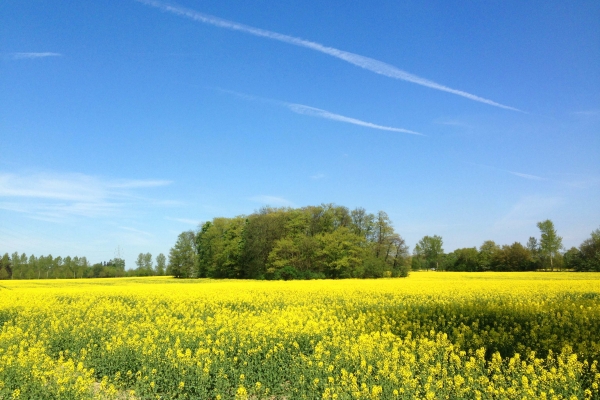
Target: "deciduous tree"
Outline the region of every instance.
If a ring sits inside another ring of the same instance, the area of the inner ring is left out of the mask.
[[[549,258],[550,262],[551,270],[555,269],[554,268],[554,259],[563,247],[562,242],[562,237],[558,236],[555,229],[552,221],[549,219],[538,223],[537,226],[541,232],[541,238],[539,246],[542,256],[547,259]]]
[[[193,231],[185,231],[180,234],[173,248],[170,249],[168,270],[168,274],[172,275],[178,278],[186,278],[195,277],[196,273],[195,269],[196,265],[196,260],[195,235]]]

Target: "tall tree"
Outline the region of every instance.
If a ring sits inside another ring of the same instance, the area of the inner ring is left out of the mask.
[[[550,259],[551,270],[555,269],[554,268],[554,259],[563,247],[562,242],[562,237],[558,236],[555,229],[552,221],[550,219],[540,222],[538,222],[537,227],[541,230],[540,250],[541,254],[546,258]]]
[[[153,265],[152,254],[148,252],[143,255],[143,267],[146,272],[147,270],[148,275],[152,275],[153,273]]]
[[[195,235],[193,231],[185,231],[180,234],[173,248],[170,249],[168,271],[168,273],[178,278],[186,278],[195,277],[196,256],[197,257],[195,245]]]
[[[162,253],[160,253],[160,254],[156,256],[156,275],[161,276],[165,275],[166,263],[166,256]]]
[[[376,216],[374,222],[374,228],[373,232],[374,236],[373,244],[375,256],[378,258],[382,258],[387,262],[392,243],[391,239],[394,232],[389,216],[383,211],[379,211]]]
[[[154,271],[153,270],[153,264],[152,257],[151,253],[140,253],[136,260],[137,269],[136,274],[139,276],[148,276],[153,275]]]
[[[418,246],[425,259],[427,269],[435,268],[439,268],[439,263],[444,253],[442,248],[443,244],[443,239],[439,236],[436,235],[432,236],[425,236],[419,241]]]

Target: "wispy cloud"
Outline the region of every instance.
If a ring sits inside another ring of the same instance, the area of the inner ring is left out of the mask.
[[[330,47],[307,40],[230,21],[175,5],[153,0],[135,0],[141,3],[155,7],[163,11],[168,12],[203,23],[274,40],[317,51],[342,60],[375,73],[395,79],[406,81],[437,90],[454,94],[475,101],[504,109],[522,112],[521,110],[463,91],[455,89],[449,87],[404,71],[394,66],[381,61],[364,56]]]
[[[313,107],[300,104],[284,103],[285,106],[292,111],[298,114],[327,119],[375,129],[416,135],[425,136],[421,133],[401,128],[385,126],[380,125],[345,116],[333,113],[328,111]]]
[[[325,178],[325,174],[321,173],[317,173],[317,174],[311,176],[311,179],[317,180]]]
[[[294,203],[284,198],[275,196],[265,195],[257,195],[259,196],[254,196],[249,199],[251,201],[267,205],[276,206],[286,206],[293,207]]]
[[[114,188],[150,188],[169,185],[173,182],[165,180],[118,180],[113,182],[109,183],[109,187]]]
[[[17,52],[15,53],[9,53],[7,54],[8,58],[15,59],[13,60],[28,59],[36,59],[50,57],[58,57],[62,56],[62,54],[53,52]]]
[[[314,107],[301,104],[286,102],[258,97],[223,89],[218,89],[222,92],[232,94],[247,100],[258,101],[279,106],[284,107],[297,114],[326,119],[337,121],[374,129],[410,134],[414,135],[425,136],[424,134],[414,131],[402,128],[379,125],[354,118],[345,116]]]
[[[534,175],[528,174],[512,171],[510,171],[506,170],[506,172],[525,179],[533,180],[544,181],[548,179]]]
[[[466,162],[468,164],[495,170],[511,174],[513,175],[524,179],[540,181],[546,181],[549,179],[535,175],[520,172],[499,168],[493,166],[482,164]]]
[[[45,173],[6,173],[0,172],[0,200],[7,199],[0,203],[0,209],[27,214],[32,218],[57,222],[68,217],[79,216],[94,218],[114,215],[134,206],[146,205],[157,206],[156,201],[139,196],[136,190],[144,188],[153,188],[170,184],[167,180],[113,180],[82,174],[73,173],[67,174]]]
[[[124,189],[149,188],[169,185],[171,181],[161,180],[108,180],[97,177],[77,173],[61,174],[42,173],[32,174],[24,174],[4,173],[0,172],[0,197],[15,197],[38,198],[72,201],[97,201],[102,198],[113,197],[124,197],[129,194]]]

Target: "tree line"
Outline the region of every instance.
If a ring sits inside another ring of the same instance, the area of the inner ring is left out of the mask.
[[[216,218],[203,224],[195,231],[182,231],[167,257],[161,253],[154,260],[150,253],[140,253],[136,261],[136,268],[127,270],[123,259],[117,256],[107,262],[90,264],[86,257],[60,257],[5,253],[0,260],[0,279],[24,279],[87,278],[166,275],[181,278],[309,279],[320,278],[365,278],[407,276],[410,270],[473,271],[530,271],[541,270],[600,271],[600,229],[595,230],[580,246],[565,250],[551,220],[539,222],[540,238],[530,237],[526,244],[499,245],[488,239],[480,247],[460,248],[446,254],[443,249],[443,239],[436,235],[423,237],[415,246],[411,255],[404,240],[394,229],[386,212],[369,213],[363,208],[350,209],[330,204],[297,208],[279,208],[265,207],[250,215],[231,218]]]
[[[115,277],[138,276],[165,275],[167,262],[166,257],[162,253],[157,256],[155,265],[150,253],[141,253],[136,261],[137,268],[128,270],[125,269],[125,262],[122,258],[116,257],[108,261],[91,264],[86,257],[70,256],[63,257],[59,256],[55,257],[51,255],[37,257],[33,255],[28,256],[24,253],[15,252],[11,255],[5,253],[0,260],[0,279],[62,279]]]
[[[180,234],[175,245],[170,252],[169,274],[182,278],[191,277],[270,279],[291,279],[407,276],[410,270],[471,271],[600,271],[600,229],[595,230],[578,248],[574,247],[566,251],[552,221],[548,220],[539,222],[540,238],[530,237],[525,245],[518,242],[508,245],[499,245],[488,239],[480,247],[460,248],[446,254],[443,249],[443,239],[438,235],[422,237],[410,255],[403,238],[395,232],[387,214],[381,211],[373,215],[360,208],[350,211],[346,208],[329,204],[294,209],[266,207],[251,215],[232,218],[217,218],[205,223],[196,231],[187,231]]]
[[[433,269],[451,271],[532,271],[541,270],[545,271],[566,270],[583,272],[588,271],[600,272],[600,229],[595,230],[579,247],[573,247],[565,252],[562,243],[562,238],[557,233],[551,220],[546,220],[536,224],[540,231],[540,238],[530,237],[525,245],[518,242],[508,245],[501,246],[490,240],[484,242],[480,247],[464,248],[457,249],[450,253],[443,253],[443,239],[439,236],[426,236],[418,242],[414,249],[411,264],[411,270],[429,270]]]

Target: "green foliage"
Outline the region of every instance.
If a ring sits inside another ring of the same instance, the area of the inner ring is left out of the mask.
[[[456,250],[452,253],[448,255],[444,261],[444,270],[451,271],[466,271],[471,272],[480,270],[479,259],[479,253],[476,248],[464,248]]]
[[[180,234],[174,247],[170,249],[169,262],[167,270],[167,275],[172,275],[178,278],[189,278],[195,276],[196,262],[196,252],[195,235],[193,231],[187,231]]]
[[[136,261],[137,269],[132,273],[136,276],[151,276],[155,274],[155,272],[153,268],[153,264],[152,257],[151,253],[140,253]]]
[[[350,278],[381,277],[387,274],[391,276],[408,276],[408,250],[403,239],[395,233],[387,214],[381,211],[376,215],[367,213],[364,209],[349,210],[345,207],[324,204],[296,209],[286,208],[264,208],[251,215],[232,218],[217,218],[203,224],[196,236],[197,268],[199,277],[229,278],[308,279],[323,277],[332,278]]]
[[[589,238],[582,243],[580,247],[580,252],[578,256],[578,261],[575,269],[579,271],[593,271],[600,272],[600,228],[592,232]]]
[[[12,276],[12,269],[11,260],[7,252],[0,259],[0,280],[6,279],[10,279]]]
[[[165,275],[166,269],[166,256],[162,253],[160,253],[156,258],[156,269],[155,271],[156,275],[161,276]]]
[[[479,258],[479,271],[487,271],[492,270],[496,258],[496,254],[499,252],[500,248],[494,241],[490,240],[486,241],[480,246],[478,260]]]
[[[554,260],[562,248],[562,237],[558,236],[551,220],[546,220],[538,223],[537,226],[541,232],[541,239],[539,243],[539,250],[543,261],[549,261],[551,270],[554,270]]]
[[[493,261],[495,267],[494,270],[499,271],[526,271],[534,269],[534,264],[531,253],[523,246],[520,243],[516,242],[509,246],[505,244],[502,248],[496,252]]]
[[[444,252],[443,251],[443,239],[439,236],[436,235],[432,236],[426,236],[421,239],[415,247],[414,255],[422,259],[422,265],[427,269],[438,269],[442,260]]]

